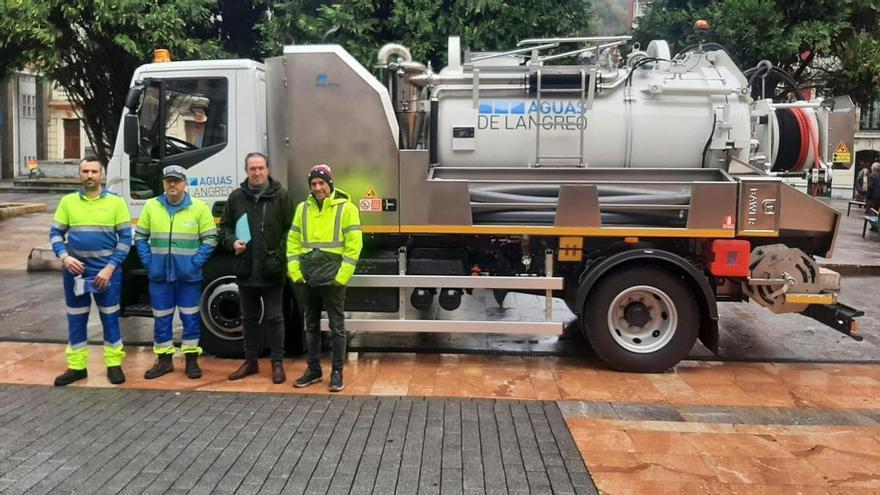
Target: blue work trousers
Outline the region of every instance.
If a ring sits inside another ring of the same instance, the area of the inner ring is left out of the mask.
[[[183,354],[194,353],[201,354],[202,350],[199,346],[200,330],[199,300],[201,293],[201,282],[187,282],[183,281],[167,282],[159,282],[149,281],[149,290],[152,303],[154,319],[154,354],[174,354],[173,337],[173,317],[176,307],[183,326],[183,331],[181,341],[181,350]]]
[[[110,366],[120,366],[124,354],[119,323],[121,284],[122,274],[120,269],[116,269],[106,290],[98,293],[86,293],[79,295],[74,294],[75,275],[62,268],[64,291],[68,324],[68,346],[66,351],[69,369],[78,370],[86,369],[88,351],[87,346],[88,335],[87,328],[92,297],[98,309],[103,329],[104,353],[105,365]],[[93,278],[98,272],[88,271],[83,274],[83,278]]]

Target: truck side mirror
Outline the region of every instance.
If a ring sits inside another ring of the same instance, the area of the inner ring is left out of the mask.
[[[125,115],[123,129],[123,140],[125,153],[132,157],[136,157],[138,155],[139,145],[139,126],[138,115],[130,113]]]
[[[141,98],[144,91],[144,85],[141,83],[137,83],[131,87],[127,93],[124,105],[127,110],[131,113],[136,114],[141,102]]]

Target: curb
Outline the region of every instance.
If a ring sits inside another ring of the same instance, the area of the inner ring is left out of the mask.
[[[28,256],[27,272],[44,271],[60,271],[62,268],[62,263],[55,255],[50,246],[46,245],[32,248],[32,249]]]
[[[43,203],[24,203],[0,202],[0,220],[33,213],[47,212],[47,205]]]
[[[840,264],[829,263],[825,264],[819,264],[820,267],[826,268],[834,271],[843,276],[876,276],[880,275],[880,265]]]
[[[0,192],[9,193],[35,193],[58,194],[66,194],[71,192],[75,192],[78,188],[74,187],[46,186],[47,187],[27,186],[16,186],[0,185]]]

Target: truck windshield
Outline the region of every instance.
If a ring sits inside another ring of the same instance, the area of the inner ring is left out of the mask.
[[[146,88],[139,114],[140,140],[137,160],[132,160],[131,181],[131,196],[135,199],[147,199],[162,193],[161,168],[171,164],[180,165],[189,168],[222,149],[227,144],[228,99],[228,81],[224,78],[195,78],[191,79],[170,79],[150,82]]]

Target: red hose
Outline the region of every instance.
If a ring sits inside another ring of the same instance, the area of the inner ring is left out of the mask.
[[[799,108],[791,108],[793,114],[797,120],[800,133],[800,148],[797,161],[792,169],[794,171],[801,171],[805,163],[808,154],[810,141],[809,140],[809,133],[807,119],[806,117]]]

